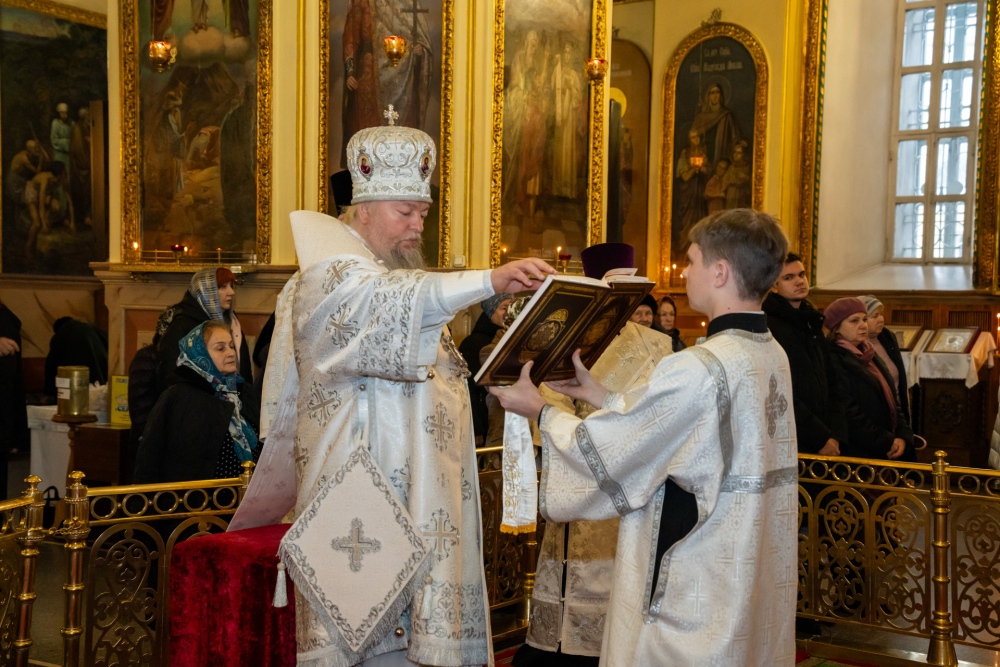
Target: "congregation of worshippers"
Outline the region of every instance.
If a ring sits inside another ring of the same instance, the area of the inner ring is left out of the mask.
[[[996,246],[1000,201],[1000,42],[987,37],[1000,0],[507,0],[491,3],[420,0],[45,0],[0,0],[0,664],[269,667],[812,667],[994,664],[1000,641],[1000,251]]]

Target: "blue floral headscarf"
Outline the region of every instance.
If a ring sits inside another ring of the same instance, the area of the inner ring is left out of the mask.
[[[234,407],[228,430],[233,439],[235,452],[241,462],[252,461],[252,454],[257,445],[258,439],[252,427],[244,421],[240,413],[241,405],[237,390],[238,384],[245,380],[237,374],[223,374],[218,370],[210,356],[205,344],[202,332],[205,322],[197,326],[179,341],[180,354],[177,361],[177,367],[184,366],[196,372],[210,383],[219,399],[233,403]]]

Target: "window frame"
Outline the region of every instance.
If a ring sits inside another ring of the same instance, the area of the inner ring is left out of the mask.
[[[892,111],[890,119],[889,162],[887,189],[887,227],[886,262],[896,264],[938,265],[943,264],[972,264],[974,256],[974,228],[976,220],[976,183],[984,50],[983,46],[986,0],[897,0],[897,14]],[[950,70],[962,70],[972,68],[973,90],[968,127],[939,128],[941,108],[941,90],[943,73]],[[977,5],[976,32],[971,60],[943,63],[947,6],[972,2]],[[964,195],[937,195],[937,158],[940,139],[967,137],[969,147],[966,169],[966,191]],[[934,258],[933,253],[936,203],[964,202],[966,206],[962,245],[963,253],[961,258]],[[935,9],[932,64],[925,66],[902,66],[907,12],[919,9]],[[908,74],[930,73],[931,83],[927,130],[899,130],[900,122],[902,79]],[[897,196],[898,155],[900,141],[926,140],[927,152],[924,194],[919,196]],[[924,203],[922,254],[920,258],[895,257],[896,225],[896,205],[908,203]]]

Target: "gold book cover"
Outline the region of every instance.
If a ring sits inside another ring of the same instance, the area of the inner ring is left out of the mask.
[[[653,283],[644,278],[624,277],[608,282],[577,276],[550,276],[537,291],[502,338],[475,378],[478,384],[486,386],[510,385],[516,382],[525,363],[532,361],[531,379],[535,383],[568,379],[575,375],[571,356],[577,348],[581,349],[581,361],[590,369],[653,287]]]

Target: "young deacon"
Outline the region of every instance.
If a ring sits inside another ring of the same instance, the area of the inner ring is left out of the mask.
[[[773,217],[744,208],[715,213],[692,228],[686,279],[691,307],[710,316],[709,337],[703,344],[662,359],[645,384],[623,394],[608,393],[575,358],[577,379],[548,385],[553,389],[601,409],[582,419],[548,405],[529,378],[530,363],[526,364],[520,381],[509,388],[491,388],[508,411],[538,419],[544,447],[540,505],[543,516],[552,521],[599,520],[621,516],[610,609],[604,633],[601,665],[692,665],[791,666],[794,662],[797,502],[796,440],[787,357],[768,331],[761,304],[781,270],[787,250],[787,242]],[[675,508],[664,503],[664,488],[669,479],[696,497],[697,522],[687,535],[677,531],[671,521]]]

